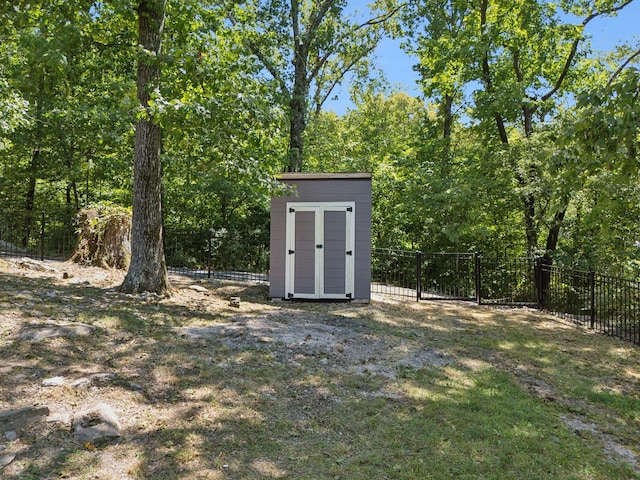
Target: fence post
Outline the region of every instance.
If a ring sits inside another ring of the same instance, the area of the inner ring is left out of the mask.
[[[421,301],[422,281],[421,283],[422,267],[423,255],[421,251],[417,251],[416,254],[416,301]]]
[[[480,256],[478,252],[475,252],[474,256],[475,274],[475,280],[476,300],[479,306],[482,300],[481,293],[481,267]]]
[[[595,317],[596,313],[595,308],[595,272],[590,270],[589,274],[589,278],[590,300],[590,328],[594,329],[595,325]]]
[[[212,232],[210,228],[208,231],[208,242],[207,263],[207,278],[210,279],[211,277],[212,255]]]
[[[40,260],[44,262],[45,250],[45,211],[42,211],[41,216],[41,221],[40,242]]]
[[[536,291],[536,298],[538,302],[538,310],[544,310],[544,289],[542,273],[542,258],[536,257],[533,262],[533,272],[534,280]]]

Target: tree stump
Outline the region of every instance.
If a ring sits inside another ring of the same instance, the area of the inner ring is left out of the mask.
[[[79,237],[77,246],[71,258],[73,262],[85,265],[98,266],[104,268],[128,269],[131,257],[131,210],[120,207],[103,205],[98,205],[82,209],[78,215],[78,229]]]

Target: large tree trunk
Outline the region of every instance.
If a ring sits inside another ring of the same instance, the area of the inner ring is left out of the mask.
[[[299,172],[302,168],[302,159],[304,144],[304,140],[303,136],[306,128],[306,91],[303,86],[298,86],[298,80],[296,79],[292,98],[290,102],[290,134],[288,154],[288,171],[293,172]]]
[[[126,293],[134,293],[146,291],[166,295],[169,291],[163,244],[162,189],[161,164],[160,160],[161,146],[161,129],[148,110],[150,89],[159,77],[160,70],[158,64],[161,48],[161,38],[165,16],[166,0],[142,0],[138,7],[139,33],[138,42],[149,54],[138,61],[137,78],[137,94],[141,106],[147,110],[147,116],[136,124],[134,163],[133,207],[131,249],[131,263],[120,290]]]
[[[307,97],[309,90],[309,81],[307,77],[308,57],[308,38],[304,38],[300,30],[300,13],[298,0],[291,0],[291,17],[293,29],[294,53],[293,59],[294,73],[294,85],[289,105],[290,129],[290,134],[288,154],[288,172],[301,172],[302,166],[304,140],[303,136],[306,128]]]

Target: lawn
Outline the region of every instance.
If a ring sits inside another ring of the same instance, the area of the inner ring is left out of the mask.
[[[9,463],[0,469],[2,479],[469,479],[640,479],[640,349],[630,343],[595,334],[556,318],[526,309],[500,309],[455,302],[404,302],[378,297],[371,304],[270,302],[264,286],[173,277],[174,293],[171,298],[119,294],[114,288],[122,278],[122,273],[55,263],[56,271],[42,272],[19,268],[17,261],[0,260],[0,413],[28,406],[47,406],[51,415],[15,430],[15,440],[0,433],[0,453]],[[123,435],[111,441],[79,442],[71,434],[72,415],[100,403],[110,404],[120,420]],[[40,333],[73,326],[84,328],[49,337]],[[240,308],[229,305],[229,296],[241,297]],[[61,381],[49,386],[47,380],[60,377]]]

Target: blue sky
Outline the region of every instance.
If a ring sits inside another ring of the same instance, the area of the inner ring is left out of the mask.
[[[591,41],[593,50],[607,51],[612,50],[617,45],[627,42],[636,47],[640,46],[640,0],[635,1],[626,7],[615,17],[596,18],[587,25],[587,33],[592,37]],[[387,39],[376,50],[376,63],[385,73],[389,82],[403,91],[416,96],[420,93],[416,83],[418,76],[411,68],[417,61],[404,53],[400,47],[400,41]],[[351,104],[349,100],[348,88],[345,84],[337,93],[338,99],[327,103],[324,108],[333,110],[339,114],[344,113]],[[351,0],[355,8],[365,12],[368,0]]]

